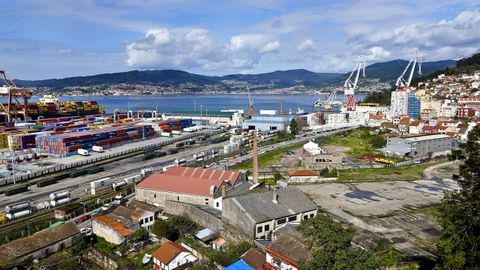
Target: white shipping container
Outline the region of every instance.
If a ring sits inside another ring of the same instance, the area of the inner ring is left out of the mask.
[[[78,149],[77,152],[78,154],[83,156],[87,156],[89,155],[89,151],[85,149]]]
[[[179,130],[172,130],[172,132],[171,133],[175,135],[180,135],[183,133]]]
[[[107,185],[111,182],[111,178],[102,178],[104,179],[100,179],[95,181],[90,182],[91,188],[92,189],[103,187]]]
[[[99,146],[94,145],[96,146],[92,146],[92,151],[97,152],[104,152],[104,151],[103,147]]]
[[[162,132],[160,133],[161,137],[171,137],[171,133],[169,132]]]

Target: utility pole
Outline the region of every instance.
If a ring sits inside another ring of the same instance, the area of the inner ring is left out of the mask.
[[[280,114],[283,115],[283,96],[284,95],[280,96]]]
[[[257,135],[257,131],[255,127],[253,137],[253,154],[252,158],[253,172],[252,177],[253,175],[253,181],[254,183],[258,183],[259,173],[258,154]]]

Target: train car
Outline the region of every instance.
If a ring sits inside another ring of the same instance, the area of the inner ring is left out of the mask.
[[[74,177],[82,176],[88,174],[88,170],[84,169],[80,169],[76,170],[72,172],[68,175],[71,175],[69,176],[73,178]]]
[[[179,150],[174,148],[170,149],[166,152],[170,155],[175,154],[179,152]]]
[[[90,182],[91,189],[91,193],[92,195],[96,195],[97,192],[104,189],[109,186],[112,186],[110,185],[111,181],[111,178],[104,178],[94,181]]]
[[[193,159],[197,159],[197,160],[204,157],[205,155],[205,153],[203,152],[199,152],[201,153],[195,154],[193,155]]]
[[[141,172],[141,177],[145,177],[151,174],[152,172],[153,174],[153,167],[145,167],[147,168],[142,168],[140,172]]]
[[[36,183],[37,187],[44,187],[49,185],[56,184],[58,181],[54,178],[50,179],[48,179],[46,180],[40,181]]]
[[[28,210],[24,210],[17,212],[12,213],[8,213],[6,216],[9,220],[13,220],[27,216],[33,213],[32,212],[30,209],[26,209]]]
[[[176,165],[179,166],[185,166],[187,162],[186,159],[176,159],[175,162]]]
[[[50,194],[50,196],[49,196],[51,200],[56,201],[54,200],[59,200],[65,198],[70,197],[70,191],[66,190],[62,191],[56,192]]]
[[[7,216],[3,215],[0,215],[0,224],[4,224],[4,223],[8,222],[8,220]]]
[[[5,206],[5,212],[7,213],[11,213],[21,211],[26,209],[30,209],[31,207],[31,202],[29,201],[23,201],[25,202],[21,202],[14,204]]]
[[[64,198],[59,200],[54,200],[50,201],[50,205],[53,207],[55,207],[69,203],[71,200],[71,198],[67,197],[68,198]]]
[[[16,194],[21,193],[28,191],[28,185],[18,185],[11,188],[5,190],[5,196],[11,196]]]
[[[175,145],[177,148],[180,148],[184,146],[185,144],[182,142],[180,142]]]
[[[94,174],[99,172],[104,171],[104,168],[99,166],[95,166],[95,167],[88,168],[87,171],[88,174]]]

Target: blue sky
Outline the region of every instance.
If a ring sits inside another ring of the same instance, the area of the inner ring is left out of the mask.
[[[337,1],[307,0],[286,1],[278,0],[224,0],[218,1],[144,0],[88,1],[76,0],[0,0],[0,69],[5,69],[11,77],[23,79],[42,79],[125,71],[135,69],[179,69],[201,74],[218,75],[233,73],[256,73],[298,68],[321,72],[345,72],[353,68],[357,57],[363,54],[370,63],[400,58],[409,59],[418,49],[426,61],[461,58],[480,51],[480,2],[476,0],[420,0],[416,1],[378,0]]]

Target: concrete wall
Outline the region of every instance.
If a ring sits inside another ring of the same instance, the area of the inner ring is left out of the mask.
[[[167,201],[165,207],[165,211],[170,214],[182,216],[186,216],[205,227],[208,227],[214,231],[219,232],[223,230],[222,220],[214,215],[199,208],[189,204],[175,201]]]
[[[255,228],[255,221],[245,214],[245,212],[241,210],[241,206],[237,204],[233,198],[228,198],[223,201],[223,209],[222,214],[223,218],[227,220],[231,224],[235,226],[243,233],[247,235],[251,238],[255,237],[254,236]]]
[[[167,201],[172,200],[170,201],[175,201],[194,204],[201,205],[207,205],[214,208],[214,200],[213,196],[203,196],[184,194],[167,192],[163,191],[157,191],[153,190],[143,189],[137,187],[135,191],[135,199],[139,201],[145,202],[151,204],[158,204],[161,206],[165,207]]]
[[[103,238],[108,242],[118,245],[125,241],[125,237],[115,230],[108,226],[100,222],[95,219],[92,219],[92,232],[96,235]]]

